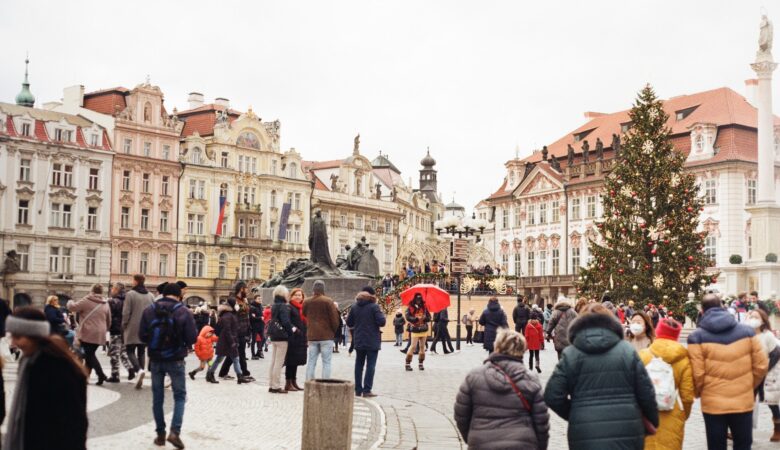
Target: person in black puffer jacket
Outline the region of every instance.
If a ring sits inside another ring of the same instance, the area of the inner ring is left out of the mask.
[[[486,308],[483,312],[478,323],[484,327],[484,335],[483,348],[489,352],[492,352],[494,348],[494,342],[499,328],[508,328],[507,318],[496,297],[491,297]]]
[[[519,332],[520,334],[524,334],[525,328],[527,324],[530,319],[530,315],[531,311],[527,305],[525,299],[522,295],[518,295],[517,300],[517,304],[512,313],[515,330]]]
[[[111,315],[111,321],[109,329],[110,341],[108,354],[110,358],[111,376],[106,381],[112,383],[119,383],[119,368],[120,359],[122,364],[129,373],[134,369],[128,358],[128,355],[123,342],[122,329],[122,315],[125,297],[125,287],[123,283],[118,282],[113,285],[110,293],[111,297],[108,302]]]
[[[223,304],[218,307],[218,322],[220,329],[219,339],[216,346],[216,353],[217,357],[214,363],[209,369],[206,376],[206,380],[211,383],[218,383],[215,378],[214,373],[219,365],[224,361],[230,361],[236,373],[238,384],[249,383],[251,380],[243,374],[239,361],[238,338],[238,324],[235,311],[236,303],[235,297],[228,297],[227,304]]]
[[[229,298],[235,299],[237,326],[237,341],[238,359],[242,374],[254,381],[247,367],[246,349],[251,332],[250,319],[250,309],[247,298],[247,286],[245,282],[240,281],[235,284],[234,289]],[[219,377],[223,378],[227,376],[233,358],[231,357],[225,359],[219,372]]]
[[[262,345],[264,332],[263,311],[262,297],[260,295],[256,295],[250,305],[250,326],[252,331],[250,348],[251,352],[251,359],[255,360],[264,358]]]

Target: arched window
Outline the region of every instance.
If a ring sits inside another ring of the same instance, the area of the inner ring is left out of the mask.
[[[220,197],[227,198],[228,194],[228,188],[227,183],[222,183],[220,186]]]
[[[205,257],[203,253],[199,252],[190,252],[187,256],[186,265],[186,269],[187,277],[191,277],[198,278],[203,276],[204,266]]]
[[[202,164],[202,152],[200,148],[198,147],[194,147],[192,151],[191,162],[194,164]]]
[[[223,253],[219,255],[219,259],[218,278],[222,279],[226,279],[227,277],[227,261],[228,259],[226,254]]]
[[[258,278],[258,266],[257,257],[252,255],[246,255],[241,258],[241,279],[248,280]]]
[[[152,112],[152,108],[151,103],[147,102],[144,107],[143,114],[143,118],[144,122],[149,123],[151,123]]]
[[[270,205],[272,208],[276,208],[277,206],[277,192],[274,190],[272,190],[270,194]]]
[[[269,279],[274,277],[273,276],[275,275],[276,271],[276,259],[275,257],[271,257],[269,263]]]
[[[289,177],[292,178],[297,178],[297,164],[293,162],[294,163],[290,163],[289,168]]]
[[[695,149],[698,153],[699,152],[703,151],[704,140],[702,135],[700,133],[695,139]]]

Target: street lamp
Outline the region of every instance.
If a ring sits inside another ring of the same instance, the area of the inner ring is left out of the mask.
[[[474,236],[477,243],[481,241],[481,235],[487,226],[486,220],[476,218],[474,213],[471,218],[460,218],[456,216],[450,216],[434,222],[434,227],[438,236],[442,236],[461,239]],[[457,313],[456,336],[456,349],[460,351],[461,337],[461,292],[462,272],[458,271],[455,275],[457,280]],[[453,273],[452,267],[453,247],[451,247],[450,256],[450,272]]]

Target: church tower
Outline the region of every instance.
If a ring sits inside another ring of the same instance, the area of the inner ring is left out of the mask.
[[[429,200],[432,203],[439,203],[437,177],[437,172],[434,167],[436,164],[435,158],[431,157],[429,148],[426,155],[420,162],[423,168],[420,170],[419,189]]]

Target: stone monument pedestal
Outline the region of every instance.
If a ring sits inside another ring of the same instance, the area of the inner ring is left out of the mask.
[[[375,282],[374,279],[367,277],[342,277],[331,277],[307,278],[301,287],[307,299],[312,296],[312,287],[315,280],[322,280],[325,284],[325,295],[333,299],[337,304],[340,310],[352,305],[358,292],[363,288],[367,286],[373,286]],[[264,305],[273,305],[273,287],[269,288],[260,287],[255,290],[262,296]]]

